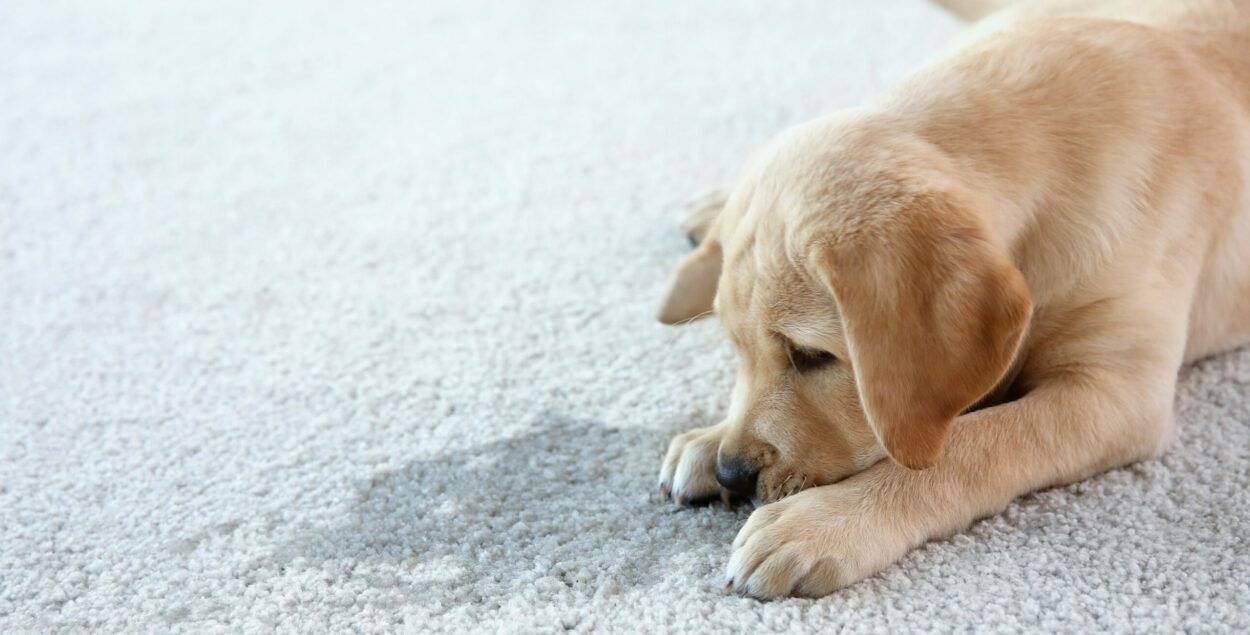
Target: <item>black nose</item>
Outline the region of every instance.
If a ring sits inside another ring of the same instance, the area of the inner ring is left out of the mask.
[[[726,457],[718,457],[715,473],[717,481],[726,489],[734,493],[746,496],[754,495],[759,471],[751,462],[741,457],[735,456]]]

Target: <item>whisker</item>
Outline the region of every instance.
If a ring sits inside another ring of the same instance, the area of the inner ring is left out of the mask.
[[[713,310],[709,310],[690,317],[675,324],[678,325],[685,325],[702,318],[706,316],[714,314],[716,312]]]

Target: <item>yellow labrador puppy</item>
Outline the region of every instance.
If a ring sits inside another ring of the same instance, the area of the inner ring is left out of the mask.
[[[734,542],[727,575],[732,589],[761,598],[825,594],[878,572],[927,540],[952,534],[1030,491],[1070,482],[1158,454],[1171,436],[1174,384],[1181,364],[1250,341],[1250,0],[1096,1],[1015,4],[984,19],[950,52],[864,107],[811,121],[782,133],[755,157],[727,196],[705,199],[691,220],[701,244],[676,269],[660,313],[662,322],[679,323],[714,310],[742,359],[725,421],[677,436],[661,466],[660,491],[680,503],[736,492],[761,502]],[[972,19],[999,3],[947,0],[950,7]]]

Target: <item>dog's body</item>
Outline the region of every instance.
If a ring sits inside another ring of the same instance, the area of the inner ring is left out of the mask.
[[[1109,1],[1035,2],[1009,6],[974,25],[954,49],[866,107],[810,122],[786,132],[755,157],[726,199],[706,199],[691,228],[704,242],[677,268],[661,313],[662,322],[680,322],[716,309],[743,361],[726,421],[675,438],[661,470],[661,491],[684,503],[732,490],[767,503],[755,511],[735,542],[728,575],[734,589],[760,597],[824,594],[879,571],[929,539],[951,534],[1004,507],[1016,496],[1156,455],[1171,436],[1174,383],[1181,364],[1250,341],[1250,0]],[[976,19],[997,3],[946,0],[957,13]]]

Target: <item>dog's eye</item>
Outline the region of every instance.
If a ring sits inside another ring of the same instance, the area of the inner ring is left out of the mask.
[[[820,369],[830,365],[837,361],[836,357],[830,352],[811,349],[797,348],[793,346],[786,346],[787,353],[791,366],[798,372],[802,373]]]

